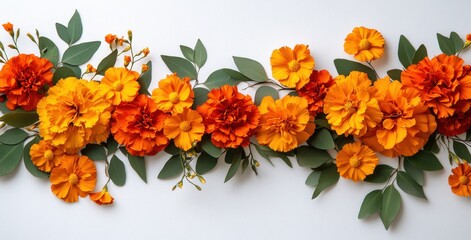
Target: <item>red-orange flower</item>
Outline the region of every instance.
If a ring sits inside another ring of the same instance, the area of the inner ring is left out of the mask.
[[[438,127],[438,131],[442,134],[446,135],[447,136],[455,136],[466,132],[471,126],[471,110],[468,110],[464,113],[460,111],[455,113],[453,116],[445,118],[441,118],[437,119]]]
[[[459,196],[471,196],[471,166],[467,163],[462,163],[457,166],[457,167],[452,169],[453,174],[449,176],[448,181],[451,188],[452,192]]]
[[[108,191],[108,190],[107,186],[104,186],[102,190],[103,191],[98,192],[90,193],[90,199],[96,203],[100,205],[109,205],[113,203],[114,199],[110,194]]]
[[[8,22],[4,24],[2,24],[2,25],[5,31],[7,31],[9,33],[13,32],[13,24],[9,22]]]
[[[44,86],[52,84],[52,80],[53,74],[51,70],[53,68],[53,64],[46,59],[42,58],[39,58],[32,54],[20,54],[9,59],[2,68],[0,72],[0,93],[4,93],[8,100],[6,105],[11,110],[13,110],[19,106],[28,111],[36,109],[36,106],[40,99],[45,95]]]
[[[315,117],[317,113],[323,112],[324,99],[330,86],[334,85],[335,81],[327,70],[322,70],[320,71],[314,70],[310,77],[310,81],[300,89],[297,90],[298,95],[304,98],[308,101],[308,109],[311,115]]]
[[[105,41],[109,44],[111,44],[116,40],[117,36],[113,34],[107,34],[105,37]]]
[[[259,122],[260,114],[257,108],[254,104],[250,96],[239,93],[237,87],[225,85],[220,88],[211,90],[211,91],[208,95],[208,100],[196,110],[202,115],[206,130],[207,133],[211,134],[211,140],[213,144],[220,148],[236,148],[240,146],[247,146],[249,143],[249,139],[253,134]]]
[[[154,101],[146,95],[142,94],[136,97],[132,102],[120,102],[112,116],[112,122],[111,131],[116,141],[120,144],[124,145],[129,153],[136,156],[153,155],[162,150],[168,145],[169,141],[163,132],[164,122],[168,115],[157,109]]]

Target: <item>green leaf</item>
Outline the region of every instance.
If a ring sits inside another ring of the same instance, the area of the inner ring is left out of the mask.
[[[393,69],[388,71],[387,70],[387,75],[393,80],[400,80],[401,78],[401,76],[402,70],[398,69]]]
[[[229,71],[236,71],[229,69],[219,69],[209,75],[208,79],[206,80],[204,84],[210,89],[218,88],[224,85],[227,85],[234,86],[238,85],[241,81],[237,79],[232,77],[229,73]]]
[[[55,26],[56,26],[56,30],[58,35],[65,43],[69,44],[71,40],[67,27],[60,23],[56,23]]]
[[[410,161],[411,164],[420,169],[427,171],[436,171],[441,170],[444,168],[443,167],[439,160],[433,153],[421,150],[419,152],[412,156],[404,158],[404,161]]]
[[[6,101],[2,101],[4,102],[0,102],[0,113],[6,114],[7,113],[11,112],[11,110],[6,107]]]
[[[451,32],[450,37],[450,38],[453,42],[455,49],[456,52],[460,51],[464,46],[464,43],[461,37],[455,32]]]
[[[72,65],[65,63],[61,64],[65,67],[69,68],[70,69],[75,73],[75,77],[77,78],[81,78],[81,72],[82,72],[79,66]]]
[[[375,167],[374,172],[370,175],[366,176],[366,177],[364,180],[364,181],[372,183],[383,183],[387,181],[390,177],[393,170],[395,169],[388,165],[386,165],[380,164]]]
[[[315,199],[321,192],[337,183],[339,179],[340,175],[338,174],[336,165],[334,164],[322,170],[321,175],[320,175],[318,184],[313,194],[312,199]]]
[[[409,175],[411,177],[419,184],[423,186],[424,184],[424,171],[421,169],[417,168],[409,161],[404,161],[404,169]]]
[[[14,171],[14,170],[18,165],[21,160],[23,152],[23,146],[22,144],[12,145],[8,145],[0,144],[0,177],[8,174]]]
[[[196,69],[192,63],[185,59],[180,57],[161,55],[161,57],[164,62],[171,72],[177,73],[178,76],[182,78],[184,77],[188,77],[191,79],[196,79],[197,75]]]
[[[270,159],[269,155],[262,150],[258,145],[254,145],[256,150],[259,154],[259,155],[265,159],[273,166],[274,166],[273,162]]]
[[[208,172],[216,167],[218,160],[218,158],[215,158],[205,152],[202,152],[198,158],[196,164],[196,172],[201,175],[202,175]]]
[[[177,155],[173,156],[167,161],[162,169],[158,175],[157,179],[167,179],[176,177],[182,174],[183,170],[181,159],[180,155]]]
[[[25,145],[23,153],[23,157],[25,168],[34,176],[40,178],[48,178],[49,176],[49,174],[38,169],[33,163],[31,159],[30,153],[30,149],[32,145],[37,143],[41,140],[40,139],[37,135],[36,137]]]
[[[326,150],[333,149],[335,148],[335,144],[331,134],[330,133],[327,129],[323,128],[315,132],[311,139],[310,138],[309,144],[318,149]]]
[[[426,199],[426,197],[423,190],[423,187],[419,184],[407,173],[403,171],[398,171],[397,174],[397,185],[405,192],[411,195],[422,198]]]
[[[363,64],[345,59],[334,59],[334,64],[339,75],[343,75],[347,76],[353,71],[358,71],[363,72],[367,74],[369,79],[373,81],[373,82],[377,79],[375,71],[369,67]]]
[[[167,153],[171,155],[179,155],[181,150],[175,146],[174,142],[172,141],[170,141],[170,144],[163,150]]]
[[[198,87],[193,89],[194,93],[194,103],[193,101],[192,109],[196,109],[197,107],[202,105],[203,104],[207,101],[208,97],[209,90],[208,90],[204,88],[198,88]]]
[[[68,67],[60,67],[56,69],[53,75],[53,80],[54,86],[59,80],[64,79],[68,77],[76,77],[76,75],[74,71]]]
[[[437,132],[434,132],[429,138],[427,142],[424,146],[423,148],[425,151],[432,152],[436,154],[438,154],[440,151],[440,147],[438,145],[437,137]]]
[[[7,130],[1,135],[0,136],[0,143],[8,145],[15,145],[20,143],[24,141],[28,136],[28,134],[24,131],[18,128],[13,128],[8,130]]]
[[[216,158],[220,158],[218,157],[220,156],[222,151],[221,149],[216,147],[211,141],[211,139],[209,135],[204,135],[201,142],[201,146],[204,151],[210,155]]]
[[[305,182],[306,185],[314,187],[318,185],[321,173],[321,171],[313,171],[307,178]]]
[[[142,74],[138,80],[139,86],[140,84],[140,88],[139,92],[140,94],[151,95],[149,91],[149,87],[152,81],[152,63],[153,62],[149,61],[145,64],[148,66],[148,70]]]
[[[91,159],[95,161],[103,161],[107,159],[107,155],[105,149],[102,145],[96,144],[87,144],[85,148],[81,150],[82,155],[86,155],[87,156]]]
[[[201,69],[206,62],[207,60],[207,53],[205,48],[200,39],[198,39],[194,49],[194,61],[196,65]]]
[[[453,148],[456,155],[462,159],[467,161],[470,162],[471,162],[471,155],[468,148],[464,144],[457,141],[453,141]]]
[[[64,53],[62,58],[62,62],[65,63],[75,66],[78,66],[83,64],[90,60],[94,54],[98,49],[101,43],[100,41],[95,41],[91,42],[88,42],[82,43],[69,47]]]
[[[258,88],[255,95],[255,103],[256,105],[260,105],[262,101],[262,99],[266,96],[270,96],[275,100],[279,99],[279,95],[277,90],[271,87],[267,86],[262,86]]]
[[[114,66],[116,62],[117,58],[117,51],[116,49],[113,51],[107,56],[103,59],[102,59],[97,68],[96,73],[96,74],[103,75],[106,71],[108,69]]]
[[[110,133],[110,135],[107,140],[106,142],[106,146],[108,155],[114,154],[114,153],[117,149],[119,145],[112,135]]]
[[[441,51],[447,55],[454,55],[457,51],[456,52],[454,41],[449,38],[437,33],[437,38]]]
[[[382,200],[382,190],[374,190],[366,195],[363,201],[358,215],[358,219],[363,219],[368,217],[375,213],[380,211]]]
[[[315,119],[314,121],[316,125],[316,129],[321,128],[331,129],[330,128],[330,126],[327,120],[323,118],[319,119]]]
[[[381,209],[380,214],[381,219],[386,230],[387,230],[397,215],[401,206],[401,197],[399,193],[394,186],[395,185],[389,185],[384,191],[382,197]]]
[[[196,61],[194,59],[194,54],[195,56],[194,50],[189,47],[182,45],[180,45],[180,48],[182,53],[185,58],[191,62],[192,62]]]
[[[240,157],[238,158],[242,158],[242,155],[243,149],[239,148],[228,148],[226,154],[225,158],[225,162],[228,164],[232,164],[235,158]]]
[[[424,44],[421,44],[417,50],[414,54],[412,61],[412,64],[416,64],[420,62],[422,60],[428,56],[427,50]]]
[[[242,155],[243,149],[241,148],[237,148],[235,151],[235,153],[231,155],[232,157],[231,161],[232,163],[229,169],[225,178],[225,182],[229,181],[232,177],[236,174],[239,167],[242,159]],[[228,155],[229,153],[229,151],[233,149],[229,149],[227,153]],[[226,158],[227,160],[227,156],[226,154]]]
[[[344,145],[351,143],[354,143],[355,141],[353,137],[354,136],[346,136],[342,134],[342,135],[335,137],[334,137],[336,146],[337,146],[337,149],[342,149]],[[336,132],[332,133],[333,137],[336,133],[334,133]]]
[[[45,58],[49,60],[56,67],[59,61],[59,50],[55,43],[53,42],[49,39],[45,37],[41,36],[40,38],[39,36],[39,44],[40,54],[41,58]]]
[[[273,165],[269,158],[265,158],[264,154],[265,155],[271,157],[276,157],[282,159],[291,169],[292,167],[292,165],[290,160],[287,156],[288,153],[277,152],[266,146],[260,145],[256,145],[256,149],[261,155],[263,157],[266,159]],[[262,153],[263,151],[263,155]]]
[[[125,166],[123,162],[115,155],[114,154],[110,161],[110,164],[108,170],[109,176],[115,185],[120,186],[124,186],[124,185],[126,181],[126,175]]]
[[[328,152],[324,150],[317,149],[309,146],[301,146],[297,148],[297,150],[296,155],[299,166],[304,167],[315,168],[319,167],[323,164],[329,160],[333,159],[332,158]]]
[[[404,67],[405,68],[409,67],[412,63],[414,55],[416,51],[415,49],[409,41],[404,35],[401,35],[400,37],[398,49],[398,56],[401,63]]]
[[[258,62],[254,60],[246,58],[233,56],[233,58],[236,65],[239,71],[245,76],[254,81],[261,82],[268,80],[268,77],[265,70],[262,65]]]
[[[134,156],[130,154],[128,154],[128,159],[131,166],[139,176],[145,183],[147,183],[146,170],[145,161],[144,157]]]
[[[33,111],[28,112],[21,109],[17,109],[8,113],[7,113],[0,117],[0,121],[2,121],[13,127],[20,128],[28,126],[33,124],[37,122],[39,119],[37,112]]]
[[[81,19],[79,14],[77,10],[76,10],[74,14],[70,20],[69,20],[67,29],[70,37],[70,40],[69,45],[71,45],[78,41],[82,35],[82,31],[83,31]]]

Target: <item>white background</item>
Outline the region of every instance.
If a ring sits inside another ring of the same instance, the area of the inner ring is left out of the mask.
[[[427,173],[425,191],[428,201],[410,196],[402,192],[403,207],[389,231],[385,231],[379,217],[375,216],[365,220],[357,220],[358,211],[365,194],[384,185],[357,184],[341,179],[335,187],[323,193],[315,200],[311,200],[313,189],[303,184],[310,170],[299,168],[293,158],[294,169],[277,160],[274,168],[262,159],[258,177],[248,171],[243,175],[239,174],[228,183],[222,183],[229,165],[220,161],[216,169],[205,175],[207,182],[200,193],[186,183],[183,190],[171,192],[171,188],[178,180],[160,181],[156,177],[168,157],[163,153],[147,158],[148,184],[144,184],[126,162],[127,180],[125,187],[110,186],[110,191],[115,198],[115,205],[107,207],[98,206],[87,198],[71,205],[58,199],[51,193],[49,182],[32,177],[22,165],[13,173],[0,179],[0,239],[244,239],[444,239],[469,239],[470,199],[460,198],[451,193],[447,181],[451,168],[443,151],[440,156],[445,169],[439,172]],[[193,46],[200,37],[208,51],[208,62],[199,74],[203,80],[213,71],[224,67],[235,68],[231,56],[242,56],[255,59],[262,63],[270,75],[269,58],[273,49],[286,45],[291,47],[298,43],[309,44],[317,69],[328,69],[335,76],[333,58],[352,58],[342,51],[344,38],[356,25],[378,29],[386,39],[386,51],[384,57],[374,63],[382,76],[389,69],[401,67],[396,57],[399,34],[405,34],[415,47],[425,42],[431,56],[439,53],[436,32],[446,35],[455,30],[462,37],[471,32],[469,17],[470,1],[406,1],[282,1],[278,0],[264,1],[245,0],[231,1],[216,0],[128,1],[29,1],[2,1],[0,23],[11,22],[25,33],[39,29],[41,34],[54,40],[63,53],[65,46],[56,35],[54,24],[58,22],[66,24],[76,8],[82,16],[84,31],[81,41],[103,40],[107,32],[125,36],[128,29],[133,29],[135,46],[139,48],[149,47],[154,65],[153,86],[169,72],[159,55],[180,55],[179,44]],[[34,47],[24,35],[19,44],[22,52],[34,52]],[[104,43],[92,62],[95,66],[109,52]],[[97,190],[104,181],[103,164],[98,164],[100,181]],[[0,40],[4,43],[9,42],[9,36],[1,29]],[[471,52],[466,52],[461,55],[469,63],[471,59]]]

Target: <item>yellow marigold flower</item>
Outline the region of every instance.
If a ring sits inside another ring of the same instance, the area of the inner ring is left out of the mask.
[[[366,176],[372,174],[375,168],[379,164],[379,159],[374,151],[367,146],[363,145],[359,142],[353,142],[355,143],[345,144],[342,149],[342,150],[337,153],[336,160],[337,170],[342,177],[353,180],[355,182],[364,180]]]
[[[108,205],[113,203],[114,199],[110,194],[108,191],[108,190],[107,186],[104,186],[102,190],[103,191],[91,193],[89,195],[91,200],[100,205]]]
[[[363,27],[355,27],[351,33],[345,38],[344,48],[345,52],[351,55],[354,55],[354,58],[360,61],[364,62],[374,60],[379,58],[383,55],[384,51],[384,47],[385,41],[381,33],[376,30]]]
[[[13,24],[9,22],[6,22],[8,23],[2,24],[2,25],[5,31],[6,31],[11,34],[13,31]]]
[[[308,107],[308,103],[306,99],[287,95],[281,99],[275,101],[270,95],[263,98],[259,108],[261,116],[260,123],[256,134],[257,140],[260,144],[267,145],[273,150],[283,152],[288,152],[307,140],[313,133],[315,128],[314,119],[313,117],[309,115]]]
[[[271,65],[272,69],[272,74],[275,79],[285,86],[292,88],[296,87],[298,89],[302,88],[306,84],[309,82],[309,79],[315,65],[314,58],[310,55],[310,51],[307,45],[299,44],[292,49],[286,46],[279,49],[275,49],[272,53],[270,60]]]
[[[362,72],[352,71],[348,77],[341,75],[336,78],[336,83],[330,87],[324,100],[324,111],[327,115],[327,119],[333,130],[337,132],[338,135],[343,134],[348,135],[361,136],[365,134],[369,128],[373,128],[382,120],[382,114],[379,108],[377,99],[373,97],[371,82],[368,78],[367,74]]]
[[[33,144],[30,149],[30,153],[31,159],[34,165],[38,167],[42,171],[46,172],[50,172],[52,169],[60,164],[59,156],[64,155],[64,151],[53,146],[46,141],[42,140],[37,144]]]
[[[188,76],[182,79],[180,79],[175,72],[174,74],[168,76],[164,79],[160,80],[158,84],[159,88],[154,89],[152,93],[152,98],[155,102],[157,104],[157,108],[162,111],[168,113],[168,112],[175,113],[181,113],[184,108],[190,108],[193,103],[194,93],[191,87]]]
[[[50,142],[55,147],[62,149],[71,154],[75,153],[84,146],[89,143],[99,143],[105,141],[108,137],[110,129],[109,122],[111,116],[110,109],[110,104],[98,91],[98,82],[90,82],[72,77],[61,80],[54,86],[49,89],[47,97],[42,98],[38,105],[37,110],[40,122],[39,127],[40,134],[45,140]]]
[[[457,166],[457,167],[452,169],[453,174],[449,176],[448,181],[450,186],[453,193],[459,196],[463,196],[467,197],[471,196],[471,166],[467,163],[462,163]]]
[[[202,122],[203,120],[201,116],[197,111],[185,108],[182,113],[177,113],[169,117],[165,120],[164,133],[165,136],[170,139],[174,139],[175,146],[184,150],[187,151],[191,149],[195,143],[200,141],[205,131],[205,127]]]
[[[139,82],[138,84],[139,73],[125,68],[113,68],[108,69],[105,73],[105,75],[101,81],[99,88],[104,97],[110,101],[114,105],[118,105],[122,102],[129,102],[133,100],[138,94],[140,87]]]

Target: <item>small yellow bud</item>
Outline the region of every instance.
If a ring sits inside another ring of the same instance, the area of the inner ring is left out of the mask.
[[[125,47],[123,51],[124,52],[128,52],[131,48],[131,46],[129,45]]]
[[[149,68],[147,64],[142,64],[141,73],[143,73],[147,71],[148,71]]]
[[[177,183],[178,188],[182,189],[183,185],[183,182],[181,181]]]
[[[203,184],[207,183],[206,182],[206,181],[202,176],[198,176],[199,181]]]
[[[200,187],[197,185],[195,185],[195,188],[200,191],[202,190],[201,187]]]
[[[131,30],[128,30],[127,34],[128,34],[129,41],[133,42],[132,41],[133,35]]]
[[[145,48],[141,51],[144,55],[144,57],[148,56],[148,55],[150,52],[149,48]]]
[[[6,126],[6,123],[2,121],[0,121],[0,129]]]
[[[256,167],[260,167],[260,163],[256,160],[254,160],[254,164]]]

